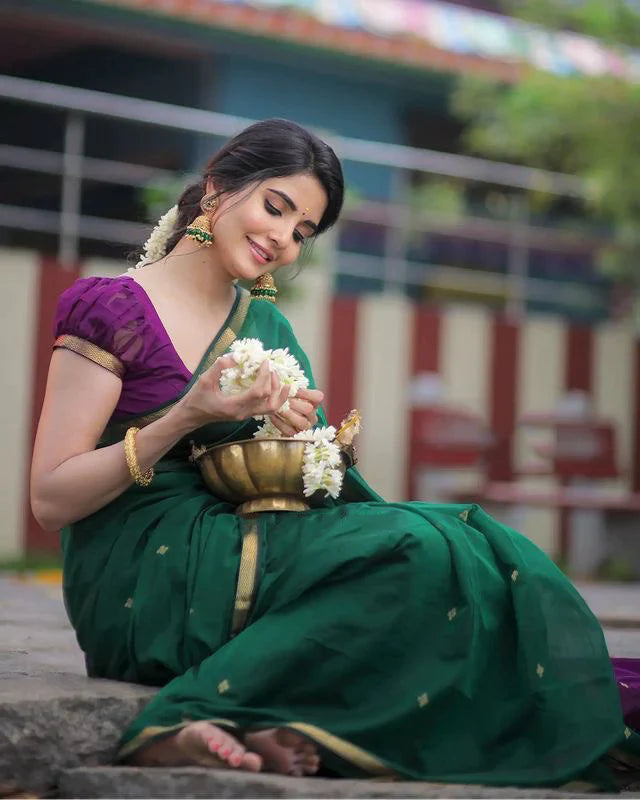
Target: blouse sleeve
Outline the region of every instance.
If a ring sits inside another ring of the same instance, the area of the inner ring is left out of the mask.
[[[60,296],[56,313],[54,331],[54,348],[66,348],[87,358],[122,378],[135,363],[143,349],[144,313],[131,288],[126,282],[118,279],[86,278],[77,281]]]

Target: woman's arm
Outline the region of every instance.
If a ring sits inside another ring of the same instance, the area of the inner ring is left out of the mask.
[[[121,381],[117,376],[89,360],[68,350],[56,349],[52,355],[43,407],[35,440],[31,476],[31,504],[34,515],[44,530],[56,530],[96,511],[121,494],[133,482],[127,466],[122,442],[95,451],[95,446],[115,408],[121,392]],[[136,449],[140,466],[143,472],[169,450],[189,430],[177,415],[168,414],[139,432],[136,439]]]
[[[118,402],[122,384],[117,376],[82,356],[63,349],[57,349],[52,356],[44,401],[35,441],[31,474],[31,504],[34,515],[43,529],[53,531],[95,512],[123,493],[132,483],[125,457],[123,442],[95,450],[96,445]],[[235,363],[231,357],[222,357],[202,375],[186,395],[165,415],[142,429],[136,436],[136,453],[142,473],[152,466],[186,434],[207,422],[245,419],[253,415],[274,413],[286,399],[288,387],[281,387],[275,374],[269,372],[266,363],[252,388],[238,395],[223,395],[218,387],[221,370]]]

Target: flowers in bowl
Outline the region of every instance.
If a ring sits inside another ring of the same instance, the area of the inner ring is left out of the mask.
[[[275,372],[282,384],[289,387],[289,397],[294,397],[299,389],[309,387],[309,381],[294,356],[286,348],[266,349],[259,339],[246,338],[234,341],[228,350],[237,364],[222,371],[220,381],[221,391],[231,394],[239,393],[249,388],[255,382],[258,371],[265,360],[269,362],[270,369]],[[342,487],[343,473],[339,468],[341,461],[340,447],[342,443],[334,427],[326,426],[299,432],[292,438],[306,442],[302,471],[305,497],[309,497],[319,490],[334,498],[338,497]],[[284,438],[268,417],[255,416],[262,423],[253,437],[275,439]],[[289,410],[287,400],[279,411]],[[345,430],[346,420],[340,431]],[[351,439],[344,444],[351,444]]]

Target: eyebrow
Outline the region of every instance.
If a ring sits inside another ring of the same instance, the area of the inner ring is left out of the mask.
[[[267,190],[278,195],[289,207],[293,211],[299,211],[293,200],[284,192],[280,190],[276,189],[268,188]],[[310,220],[305,220],[301,223],[312,229],[313,233],[317,233],[318,226]]]

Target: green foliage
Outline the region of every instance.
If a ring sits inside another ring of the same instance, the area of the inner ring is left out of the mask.
[[[632,564],[626,559],[609,557],[599,565],[596,576],[596,578],[603,581],[624,582],[634,582],[638,580],[638,576]]]
[[[563,0],[502,0],[502,5],[507,13],[552,29],[568,29],[598,38],[610,44],[620,43],[634,47],[640,47],[640,7],[635,0]]]
[[[584,180],[583,211],[602,229],[610,231],[611,243],[603,247],[599,260],[605,273],[640,288],[640,86],[612,76],[563,76],[532,70],[517,84],[506,86],[475,76],[465,76],[460,80],[452,98],[452,111],[468,123],[465,145],[470,151],[493,159],[510,161],[576,175]],[[560,27],[598,36],[608,41],[640,46],[640,14],[634,11],[629,0],[586,0],[582,3],[560,2],[556,0],[504,0],[509,10],[548,27]]]
[[[460,219],[466,213],[466,201],[463,186],[458,181],[430,177],[423,180],[417,185],[412,187],[409,197],[409,205],[416,216],[435,214],[452,219]]]
[[[149,221],[155,224],[161,216],[175,204],[185,188],[188,182],[188,177],[177,175],[174,179],[168,180],[157,181],[150,183],[141,190],[141,200],[146,209]]]

